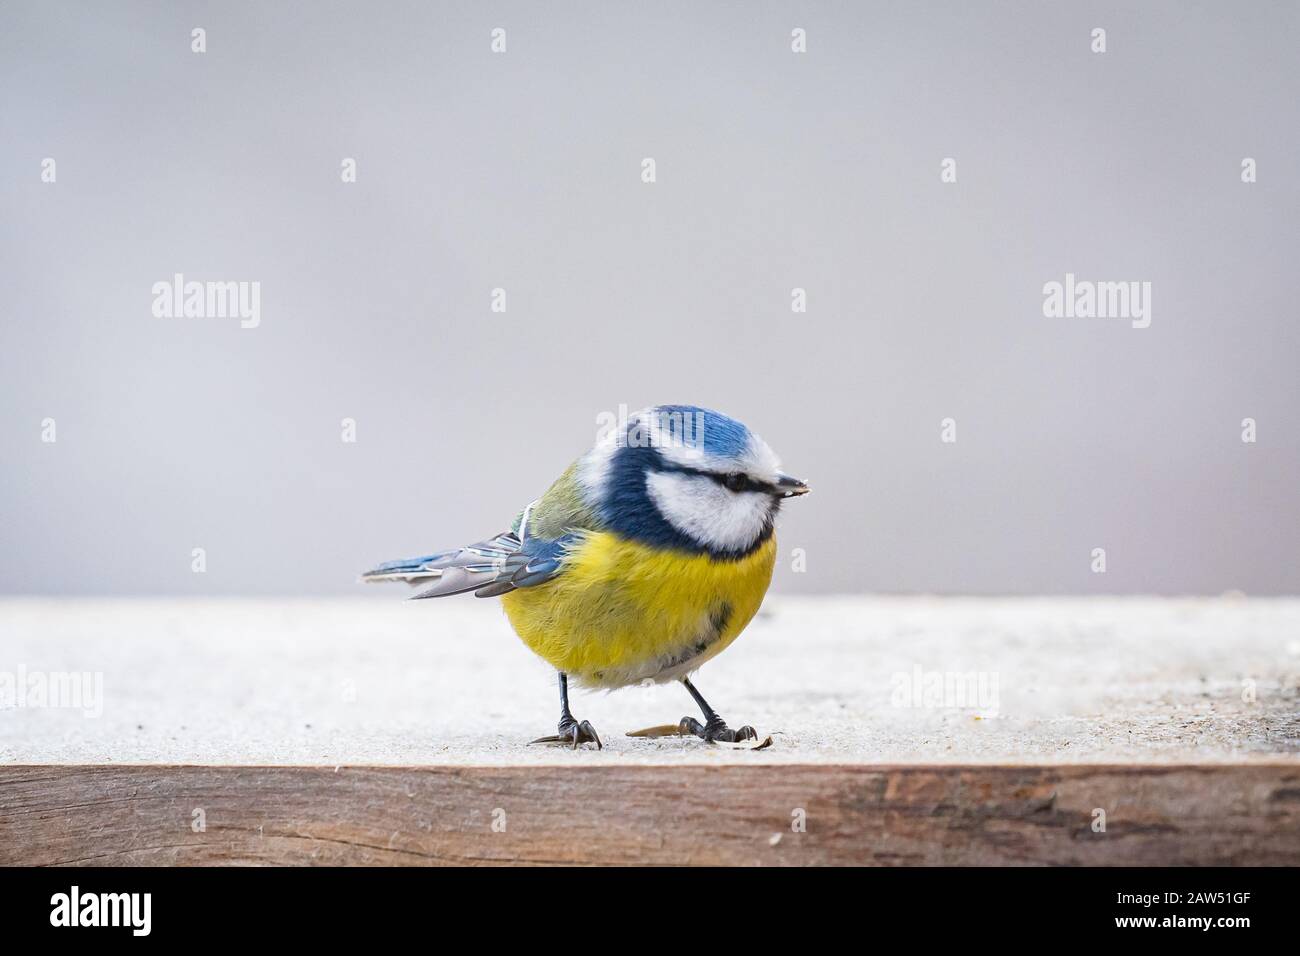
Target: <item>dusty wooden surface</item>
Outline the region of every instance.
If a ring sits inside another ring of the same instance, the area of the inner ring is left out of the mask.
[[[553,673],[518,642],[494,601],[405,602],[406,589],[368,589],[369,600],[0,601],[0,673],[89,672],[103,676],[99,707],[0,707],[0,764],[89,764],[509,765],[754,762],[752,757],[688,740],[637,741],[624,733],[697,713],[686,692],[677,684],[573,696],[574,712],[596,725],[608,747],[575,754],[526,745],[528,740],[554,731],[558,706]],[[724,717],[775,737],[763,761],[798,763],[1238,761],[1300,756],[1300,600],[1210,599],[1093,599],[773,598],[736,643],[697,674],[696,684]],[[913,692],[917,674],[923,683],[933,676],[982,675],[997,694],[983,706],[944,706]]]
[[[1232,767],[864,767],[817,765],[649,767],[401,768],[184,767],[2,768],[0,774],[7,809],[0,817],[0,864],[642,864],[1295,865],[1300,864],[1300,767],[1257,765]]]
[[[0,701],[0,863],[621,863],[1300,864],[1300,600],[834,598],[772,601],[737,644],[699,674],[698,684],[726,717],[772,735],[774,745],[759,752],[712,747],[694,739],[641,740],[623,732],[676,719],[694,710],[679,686],[575,696],[574,712],[596,724],[608,744],[603,751],[529,747],[526,740],[553,731],[556,706],[552,675],[519,644],[496,609],[483,602],[407,603],[390,592],[359,601],[0,601],[0,678],[77,672],[98,675],[100,694],[75,706]],[[900,696],[900,686],[935,673],[996,677],[997,698],[965,703]]]

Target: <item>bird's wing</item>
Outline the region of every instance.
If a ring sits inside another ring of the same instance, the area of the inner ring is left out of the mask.
[[[586,533],[603,528],[595,510],[587,502],[577,478],[577,464],[573,463],[551,486],[543,496],[531,504],[517,517],[512,530],[522,540],[519,549],[507,559],[500,573],[494,581],[475,592],[478,597],[497,596],[519,588],[536,586],[550,580],[562,572],[567,551],[579,542]]]
[[[550,580],[562,572],[568,549],[580,541],[585,532],[576,531],[552,540],[536,538],[526,538],[518,551],[508,558],[494,580],[475,591],[476,597],[492,597],[501,595],[519,588],[533,587]]]
[[[527,528],[523,538],[538,538],[544,540],[556,540],[576,530],[600,530],[604,527],[595,510],[587,501],[577,475],[578,467],[576,461],[552,484],[548,490],[517,517],[513,529],[519,535],[523,521],[527,518]]]
[[[506,560],[495,580],[474,592],[479,597],[494,597],[519,588],[536,586],[550,580],[562,572],[567,551],[580,541],[587,531],[598,530],[601,526],[594,510],[586,502],[577,479],[576,464],[570,466],[542,497],[530,504],[516,519],[512,531],[520,540],[519,548]]]
[[[587,532],[602,527],[594,511],[586,503],[576,478],[576,465],[569,468],[544,495],[521,512],[510,531],[483,542],[422,557],[384,563],[361,577],[365,581],[404,580],[415,585],[429,584],[412,599],[440,597],[474,591],[478,597],[497,596],[519,588],[540,585],[562,572],[565,554]]]
[[[504,532],[490,539],[470,545],[429,555],[384,563],[362,575],[362,580],[368,582],[400,580],[415,585],[433,582],[431,587],[415,596],[420,598],[451,595],[474,590],[492,582],[502,570],[507,560],[519,550],[521,543],[515,532]]]

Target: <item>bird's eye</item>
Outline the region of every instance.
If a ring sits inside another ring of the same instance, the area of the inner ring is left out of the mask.
[[[746,476],[741,473],[729,473],[724,477],[723,482],[724,486],[729,490],[733,492],[739,492],[745,489],[748,483]]]

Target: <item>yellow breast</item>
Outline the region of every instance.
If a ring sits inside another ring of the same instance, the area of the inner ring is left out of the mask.
[[[502,597],[506,612],[519,636],[535,653],[577,681],[591,686],[616,687],[647,680],[672,680],[691,671],[729,645],[756,614],[771,580],[777,550],[773,536],[746,558],[736,561],[717,561],[709,557],[654,549],[607,532],[592,532],[571,551],[563,572],[544,584],[512,591]]]

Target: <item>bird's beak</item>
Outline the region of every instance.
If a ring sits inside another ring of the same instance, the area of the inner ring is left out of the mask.
[[[779,474],[776,483],[776,488],[782,498],[795,497],[809,493],[810,489],[804,481],[785,474]]]

